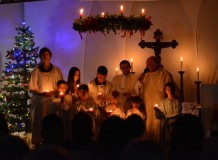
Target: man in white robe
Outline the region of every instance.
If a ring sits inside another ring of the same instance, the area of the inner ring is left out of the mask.
[[[38,145],[42,142],[41,131],[41,122],[44,117],[48,114],[51,101],[51,97],[54,96],[57,91],[57,84],[58,80],[62,80],[63,76],[61,70],[57,67],[51,64],[50,62],[52,54],[50,50],[48,48],[44,47],[39,51],[40,59],[42,64],[41,65],[36,67],[31,74],[31,76],[29,86],[30,91],[32,94],[31,101],[32,105],[32,109],[31,113],[32,117],[32,143],[36,145]]]
[[[150,140],[152,140],[156,142],[159,142],[160,138],[160,120],[155,117],[155,114],[154,105],[159,104],[160,104],[161,100],[164,99],[164,88],[165,84],[169,82],[173,82],[173,79],[171,74],[165,69],[163,67],[155,56],[152,56],[147,59],[146,64],[146,68],[149,70],[145,75],[143,82],[144,83],[143,88],[144,100],[146,108],[147,117],[146,122],[146,137]]]
[[[115,90],[119,92],[121,96],[120,98],[120,102],[122,107],[122,110],[126,113],[129,108],[131,108],[130,105],[131,105],[130,101],[129,103],[127,102],[130,97],[133,96],[137,95],[136,91],[135,90],[135,86],[138,80],[138,76],[133,73],[130,72],[131,68],[130,62],[126,60],[124,60],[120,62],[120,68],[122,72],[122,74],[114,76],[112,81],[113,85],[113,90]],[[125,104],[126,102],[126,106]]]
[[[95,79],[91,80],[88,85],[89,89],[89,93],[94,99],[97,105],[101,107],[105,107],[106,105],[106,103],[109,99],[109,97],[112,91],[112,83],[107,80],[106,80],[108,72],[107,68],[104,66],[99,66],[97,70],[97,74]]]

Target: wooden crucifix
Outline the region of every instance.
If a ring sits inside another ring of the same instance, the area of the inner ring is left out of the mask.
[[[172,42],[161,42],[161,39],[163,39],[163,35],[162,30],[161,32],[158,28],[154,33],[154,40],[155,38],[156,42],[146,42],[143,40],[142,39],[139,43],[139,45],[141,48],[145,48],[145,47],[153,49],[155,53],[155,55],[160,61],[161,63],[161,58],[160,56],[162,47],[163,48],[172,47],[174,49],[178,44],[179,43],[175,40],[170,41]]]

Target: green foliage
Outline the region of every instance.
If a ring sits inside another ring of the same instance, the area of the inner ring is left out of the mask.
[[[101,32],[104,34],[109,34],[110,31],[113,31],[116,35],[118,30],[124,33],[122,37],[126,36],[126,32],[130,32],[129,33],[130,38],[135,32],[140,31],[141,36],[144,36],[146,30],[150,29],[150,27],[152,24],[150,20],[150,16],[148,19],[144,16],[142,16],[136,17],[132,15],[128,17],[123,16],[123,14],[118,14],[120,15],[115,14],[111,15],[107,13],[103,16],[98,15],[94,16],[92,15],[85,17],[81,17],[77,19],[74,20],[73,25],[73,29],[79,32],[82,39],[81,33],[86,32],[93,33],[97,32]]]
[[[39,47],[34,47],[35,44],[33,34],[29,26],[27,28],[24,23],[23,26],[16,29],[18,34],[15,38],[15,46],[9,51],[7,51],[6,56],[7,61],[5,64],[5,68],[2,73],[2,77],[1,84],[2,88],[0,90],[0,113],[5,114],[9,124],[9,128],[11,132],[19,132],[24,131],[28,132],[31,130],[30,123],[30,95],[28,87],[29,82],[30,78],[30,73],[34,68],[37,64],[37,59],[39,56],[38,51]]]

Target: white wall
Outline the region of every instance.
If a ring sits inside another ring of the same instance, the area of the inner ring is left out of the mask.
[[[172,73],[177,84],[179,85],[180,56],[184,58],[184,71],[185,69],[184,80],[185,100],[193,102],[196,98],[196,87],[194,82],[197,79],[196,68],[200,67],[200,78],[203,84],[213,84],[218,83],[217,59],[218,59],[216,40],[218,32],[217,28],[218,20],[216,8],[218,7],[218,1],[214,0],[209,0],[205,1],[199,0],[173,0],[151,1],[97,1],[67,0],[48,0],[28,3],[24,3],[24,10],[21,4],[16,4],[0,5],[0,30],[7,28],[8,34],[1,32],[0,47],[1,57],[4,57],[6,51],[13,47],[14,37],[16,34],[15,28],[25,19],[27,25],[30,25],[35,36],[36,46],[42,47],[46,46],[52,49],[54,55],[51,61],[56,65],[61,67],[66,79],[70,67],[75,66],[81,68],[82,77],[82,81],[86,83],[95,77],[97,67],[104,64],[109,70],[108,78],[110,81],[115,73],[115,67],[119,66],[119,62],[124,59],[130,60],[130,58],[134,58],[134,70],[137,74],[143,71],[147,57],[153,55],[153,50],[147,48],[141,49],[138,45],[141,39],[139,33],[134,34],[131,38],[113,34],[105,35],[101,33],[91,34],[83,34],[83,39],[81,39],[78,33],[72,29],[73,20],[79,17],[79,9],[84,7],[85,15],[94,14],[100,14],[102,11],[112,13],[119,13],[119,6],[124,4],[125,15],[128,16],[131,14],[139,15],[141,8],[146,8],[146,16],[151,16],[152,25],[151,29],[146,32],[144,39],[146,41],[154,41],[153,36],[153,32],[158,28],[162,30],[164,36],[163,41],[172,41],[173,38],[179,42],[179,46],[175,49],[169,48],[163,49],[161,55],[163,65]],[[1,70],[4,64],[1,61]]]

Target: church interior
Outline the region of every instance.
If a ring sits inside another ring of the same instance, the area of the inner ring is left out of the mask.
[[[6,59],[5,55],[14,45],[14,38],[16,34],[15,28],[20,27],[24,21],[26,26],[30,26],[34,35],[35,46],[40,48],[47,47],[51,49],[52,53],[52,63],[60,67],[66,80],[70,68],[74,66],[78,67],[81,72],[81,82],[86,83],[96,77],[96,70],[98,66],[103,65],[107,67],[108,71],[107,78],[110,82],[116,74],[121,74],[119,67],[120,61],[125,60],[131,61],[132,68],[132,72],[138,75],[143,72],[146,66],[146,59],[151,56],[155,55],[155,46],[150,45],[142,47],[138,44],[142,41],[148,44],[154,44],[158,41],[155,35],[157,30],[162,32],[162,37],[159,39],[161,43],[169,45],[159,47],[159,54],[161,58],[161,64],[171,73],[176,84],[181,90],[181,82],[182,84],[183,98],[184,106],[196,105],[200,111],[202,121],[205,128],[206,137],[210,135],[211,126],[211,122],[215,117],[215,130],[218,130],[218,115],[217,111],[218,99],[218,53],[217,37],[218,33],[218,18],[217,14],[218,0],[121,0],[116,1],[110,0],[41,0],[37,1],[31,0],[28,2],[16,0],[8,1],[0,0],[0,73],[4,70]],[[120,5],[123,5],[122,14],[127,17],[132,15],[139,16],[143,13],[151,21],[152,25],[142,35],[139,31],[133,32],[131,36],[123,31],[117,31],[116,34],[112,31],[108,33],[96,32],[84,32],[80,33],[73,28],[74,21],[82,16],[96,15],[104,13],[115,14],[120,14],[121,10]]]

